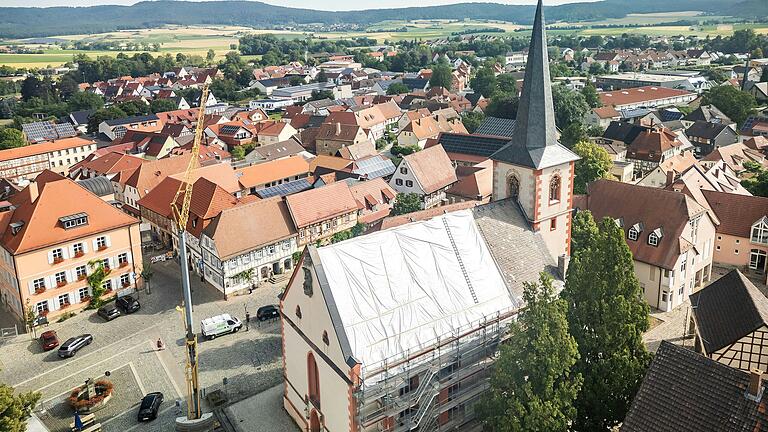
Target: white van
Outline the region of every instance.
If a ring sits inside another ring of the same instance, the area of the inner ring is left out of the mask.
[[[227,314],[223,314],[208,318],[201,321],[201,327],[203,336],[210,340],[211,340],[220,335],[228,333],[233,333],[239,331],[243,324],[240,320]]]

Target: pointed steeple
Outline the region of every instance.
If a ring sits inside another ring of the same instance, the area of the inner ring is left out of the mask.
[[[537,7],[528,54],[521,97],[518,110],[515,129],[512,140],[524,145],[530,150],[555,144],[557,140],[553,102],[552,98],[548,54],[542,0],[539,0]]]
[[[538,0],[526,65],[522,92],[519,103],[515,127],[511,141],[493,155],[491,159],[540,168],[544,165],[552,166],[558,162],[577,159],[576,155],[565,148],[558,143],[552,95],[548,55],[542,0]]]

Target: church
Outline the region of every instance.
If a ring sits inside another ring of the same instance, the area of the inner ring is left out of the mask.
[[[448,213],[418,217],[418,211],[408,223],[323,247],[307,246],[280,301],[284,378],[283,406],[301,430],[310,432],[421,431],[482,431],[472,407],[489,387],[490,370],[510,323],[524,306],[522,296],[524,283],[537,281],[544,272],[561,288],[569,255],[575,154],[557,142],[551,90],[542,0],[538,2],[517,121],[511,140],[491,156],[493,163],[493,201],[487,204]]]

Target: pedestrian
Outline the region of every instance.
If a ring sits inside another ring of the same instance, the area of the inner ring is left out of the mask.
[[[164,349],[164,345],[161,339],[159,337],[156,343],[157,349],[159,351]]]
[[[249,312],[246,312],[245,316],[246,326],[246,331],[249,331],[249,326],[250,316]]]

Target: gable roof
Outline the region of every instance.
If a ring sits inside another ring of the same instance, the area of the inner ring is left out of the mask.
[[[284,158],[296,155],[303,152],[304,149],[296,137],[291,137],[289,139],[272,144],[262,145],[256,148],[246,156],[246,159],[257,159],[267,161]]]
[[[293,220],[296,227],[300,229],[310,225],[324,221],[357,210],[358,206],[350,190],[349,185],[345,182],[336,182],[322,187],[301,192],[296,194],[290,195],[285,198]]]
[[[95,144],[93,140],[86,139],[78,137],[73,137],[69,138],[59,139],[53,141],[27,145],[20,147],[0,150],[0,161],[5,161],[43,154],[66,149]]]
[[[684,347],[678,346],[663,340],[636,395],[621,427],[621,432],[698,432],[707,431],[730,432],[751,432],[764,430],[768,420],[768,401],[763,393],[759,402],[746,397],[750,374],[715,361]]]
[[[99,233],[136,224],[139,222],[74,182],[50,171],[45,170],[28,186],[8,199],[16,208],[0,214],[0,241],[5,249],[14,254],[19,254],[45,247],[63,243]],[[88,216],[88,224],[68,229],[63,228],[59,218],[86,212]],[[20,231],[14,235],[10,227],[11,223],[22,223]]]
[[[714,139],[726,130],[732,128],[727,124],[706,122],[704,121],[695,121],[686,131],[686,135],[689,137],[694,137],[708,139]],[[736,136],[735,130],[733,131],[734,139]]]
[[[703,105],[683,117],[683,120],[690,121],[697,121],[716,122],[729,124],[733,121],[713,105]]]
[[[631,142],[627,148],[627,158],[638,159],[659,162],[662,158],[664,152],[682,145],[682,143],[675,134],[665,128],[660,130],[647,129],[639,133],[635,139]]]
[[[455,170],[451,161],[441,145],[438,145],[404,156],[402,163],[407,163],[407,165],[412,171],[414,176],[421,186],[425,193],[429,194],[456,182],[457,178]]]
[[[359,143],[348,145],[341,148],[338,152],[339,156],[345,159],[352,160],[356,160],[378,154],[374,145],[371,141],[365,140]]]
[[[666,99],[674,97],[687,96],[693,96],[694,94],[688,91],[669,88],[665,87],[649,86],[644,86],[635,88],[628,88],[620,90],[604,92],[599,92],[598,94],[601,101],[604,106],[611,106],[635,104],[646,102],[650,102],[661,99]]]
[[[141,165],[146,162],[145,160],[125,153],[112,151],[83,163],[79,166],[83,169],[91,170],[100,175],[114,174],[126,170],[133,170],[137,168]]]
[[[768,324],[768,298],[749,280],[738,270],[734,269],[714,282],[697,292],[690,295],[691,307],[701,341],[707,354],[711,354],[736,342],[743,337]]]
[[[628,122],[612,121],[603,133],[603,138],[609,139],[615,141],[621,141],[628,145],[642,132],[650,129],[649,127],[637,125]]]
[[[708,211],[685,193],[606,180],[599,180],[589,184],[587,194],[582,201],[585,209],[591,211],[596,221],[607,217],[622,221],[622,227],[626,235],[627,231],[637,224],[643,228],[636,241],[626,239],[634,259],[662,268],[673,270],[679,255],[692,248],[688,240],[682,237],[683,232],[690,219],[696,216],[704,214]],[[662,228],[663,236],[656,247],[647,243],[648,235],[658,228]]]
[[[146,162],[138,166],[133,173],[124,182],[124,184],[136,188],[140,197],[142,197],[163,180],[167,176],[180,173],[186,170],[191,158],[191,154],[184,155],[152,161]],[[119,182],[123,183],[122,177]]]
[[[279,197],[273,197],[224,209],[213,219],[203,232],[214,241],[220,259],[225,260],[258,248],[296,235],[296,229],[291,219],[287,204]],[[245,221],[259,222],[257,223],[242,223]]]
[[[274,160],[236,170],[240,176],[239,181],[243,188],[247,188],[256,187],[268,183],[295,176],[305,175],[309,173],[309,163],[301,157],[297,156]]]
[[[720,222],[717,232],[724,234],[747,238],[751,237],[751,226],[755,223],[768,215],[768,198],[707,190],[701,190],[710,207]]]

